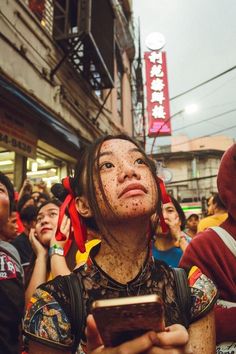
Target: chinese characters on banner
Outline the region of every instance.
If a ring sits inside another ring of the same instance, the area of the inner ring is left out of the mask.
[[[145,62],[146,68],[146,79],[147,101],[148,129],[148,134],[150,137],[161,136],[166,136],[171,135],[170,111],[169,106],[168,80],[167,79],[166,54],[167,53],[163,52],[149,51],[144,53]]]

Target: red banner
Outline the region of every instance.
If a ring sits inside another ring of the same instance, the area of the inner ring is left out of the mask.
[[[148,127],[148,134],[150,137],[163,136],[167,136],[171,135],[170,111],[169,104],[168,82],[167,77],[166,54],[165,52],[148,51],[144,53],[145,62],[146,70],[146,79],[147,101]]]

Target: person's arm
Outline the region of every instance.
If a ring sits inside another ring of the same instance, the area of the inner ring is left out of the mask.
[[[179,217],[177,216],[174,220],[166,218],[165,221],[169,227],[170,233],[172,237],[172,238],[175,242],[175,247],[178,247],[184,252],[187,247],[189,243],[187,240],[185,233],[181,230],[181,223]]]
[[[215,354],[216,352],[216,344],[215,327],[214,310],[212,310],[212,311],[201,319],[197,321],[190,325],[189,332],[190,338],[190,342],[193,352],[191,353],[196,354],[204,353],[211,354]]]
[[[25,179],[21,188],[18,195],[18,200],[25,194],[31,194],[33,190],[33,186],[32,182],[28,179]]]
[[[52,275],[53,278],[59,275],[68,275],[72,272],[71,271],[68,266],[64,255],[53,254],[50,258],[51,271]],[[51,239],[50,243],[50,247],[54,247],[57,246],[63,249],[68,239],[70,230],[70,219],[65,215],[63,218],[60,230],[65,236],[65,240],[61,241],[56,240],[56,235],[54,235]]]
[[[43,344],[38,343],[30,340],[29,343],[29,349],[28,353],[31,354],[67,354],[71,354],[71,351],[65,350],[63,350],[56,348],[49,347]]]
[[[35,229],[31,229],[30,231],[29,238],[30,241],[34,252],[36,256],[36,258],[32,275],[30,279],[30,281],[27,288],[25,292],[25,300],[26,304],[28,303],[34,292],[36,288],[47,280],[47,267],[48,249],[43,246],[38,240],[35,234]]]

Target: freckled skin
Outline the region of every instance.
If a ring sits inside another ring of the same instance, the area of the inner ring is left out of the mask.
[[[109,230],[109,235],[101,236],[102,241],[100,250],[96,257],[96,260],[101,268],[117,281],[124,283],[128,282],[136,276],[140,270],[147,255],[148,249],[148,233],[150,217],[156,208],[157,200],[157,189],[156,182],[142,154],[132,142],[119,139],[104,142],[101,149],[101,156],[99,160],[100,174],[103,187],[105,194],[113,212],[107,207],[98,185],[95,181],[96,192],[99,206],[104,219],[106,228]],[[122,194],[125,188],[129,186],[134,183],[138,192]],[[108,243],[106,238],[109,238]]]

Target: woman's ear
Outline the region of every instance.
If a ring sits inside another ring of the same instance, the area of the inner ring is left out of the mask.
[[[76,197],[75,200],[76,208],[79,214],[83,217],[88,218],[93,216],[93,214],[88,202],[87,198],[83,196],[78,196],[80,197]]]

